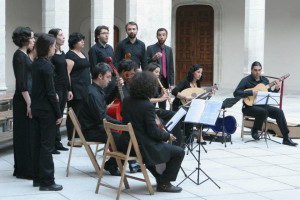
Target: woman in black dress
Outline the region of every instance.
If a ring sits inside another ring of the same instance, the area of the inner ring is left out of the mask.
[[[61,113],[62,116],[67,100],[72,100],[73,96],[72,91],[70,91],[70,87],[68,77],[67,66],[66,57],[65,53],[61,50],[61,46],[64,44],[65,38],[61,29],[57,28],[50,29],[48,33],[53,35],[56,39],[56,50],[54,55],[51,60],[54,66],[55,74],[55,87],[59,102]],[[55,141],[55,149],[53,150],[53,154],[57,154],[61,153],[57,150],[67,151],[68,149],[63,146],[61,142],[60,123],[57,127]]]
[[[75,33],[70,34],[68,42],[70,50],[66,53],[66,57],[67,67],[69,78],[71,88],[73,95],[73,99],[67,103],[68,107],[72,107],[76,115],[78,114],[82,100],[82,92],[87,86],[91,84],[91,80],[89,68],[90,68],[90,64],[87,58],[82,51],[84,47],[84,41],[85,37],[80,33],[75,32]],[[68,115],[66,123],[69,143],[67,144],[70,145],[70,141],[72,138],[73,129],[73,125]]]
[[[31,72],[32,66],[32,62],[27,54],[27,50],[30,49],[32,50],[35,42],[34,34],[30,28],[26,27],[19,27],[14,30],[12,37],[14,43],[19,47],[14,54],[13,59],[13,65],[14,73],[16,80],[16,86],[15,93],[13,99],[13,117],[14,121],[13,132],[14,160],[14,171],[13,175],[18,178],[31,179],[33,175],[32,166],[31,137],[32,137],[31,103],[32,79]]]
[[[56,125],[60,124],[62,120],[62,116],[59,105],[54,86],[54,67],[50,61],[55,52],[55,45],[56,41],[52,34],[42,34],[37,41],[36,46],[38,57],[32,64],[32,111],[35,129],[33,142],[34,146],[33,153],[33,167],[34,171],[33,184],[34,188],[39,186],[41,191],[55,191],[62,190],[62,186],[55,184],[54,177],[54,164],[52,154],[53,148],[55,141]]]

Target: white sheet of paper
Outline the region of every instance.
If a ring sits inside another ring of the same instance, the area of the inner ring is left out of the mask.
[[[176,113],[169,121],[166,125],[168,131],[171,131],[181,119],[185,114],[186,116],[187,111],[185,109],[181,108],[176,112]]]
[[[215,125],[216,121],[218,117],[222,106],[222,102],[209,100],[210,101],[206,101],[205,107],[201,117],[200,119],[200,123],[208,125]]]
[[[186,115],[184,122],[199,123],[200,121],[201,116],[205,107],[205,100],[199,99],[193,99],[191,103],[190,107],[187,114]]]
[[[271,105],[279,105],[280,101],[280,93],[266,92],[258,92],[256,99],[256,103],[253,105],[265,105],[267,100],[267,97],[269,94],[268,103],[266,104]]]

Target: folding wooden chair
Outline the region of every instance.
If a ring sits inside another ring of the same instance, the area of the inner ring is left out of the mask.
[[[96,171],[98,176],[99,176],[100,172],[100,168],[98,163],[96,159],[96,155],[98,151],[104,150],[104,148],[98,149],[98,145],[100,144],[104,144],[106,143],[98,142],[92,142],[86,141],[81,130],[81,127],[79,122],[72,108],[70,106],[68,113],[71,119],[74,126],[74,128],[72,138],[71,145],[69,153],[69,157],[68,162],[66,175],[68,178],[69,174],[69,170],[72,153],[72,152],[74,145],[82,145],[84,146],[91,161]],[[94,155],[90,146],[91,145],[96,145],[96,148],[95,155]],[[76,131],[79,137],[80,138],[75,138],[75,133]]]
[[[129,185],[127,179],[128,178],[134,179],[140,181],[146,182],[148,191],[152,196],[154,192],[151,184],[145,167],[142,158],[136,138],[132,126],[130,122],[128,125],[119,125],[108,122],[104,118],[103,123],[108,137],[104,152],[103,160],[96,188],[96,193],[98,193],[100,185],[110,188],[118,190],[118,193],[116,199],[119,200],[120,194],[122,187],[123,182],[126,189],[129,189]],[[118,188],[105,184],[101,183],[103,172],[104,167],[107,156],[115,158],[117,162],[119,168],[121,172],[121,178],[120,183]],[[115,142],[111,132],[111,129],[119,131],[125,131],[129,132],[130,139],[126,154],[118,151],[117,150]],[[138,160],[140,164],[144,179],[142,179],[137,177],[131,176],[125,174],[128,160]],[[136,156],[130,156],[132,145],[135,151]],[[109,147],[110,145],[113,151],[109,152]],[[124,164],[122,164],[121,160],[124,160]]]
[[[247,135],[251,135],[251,130],[246,130],[246,128],[250,129],[252,128],[254,124],[254,119],[256,118],[249,116],[247,116],[243,114],[242,122],[241,131],[241,137],[243,142],[244,140],[244,136]],[[262,128],[261,130],[264,130],[265,123],[263,123]],[[258,132],[258,133],[261,137],[261,135],[263,131],[259,131]]]

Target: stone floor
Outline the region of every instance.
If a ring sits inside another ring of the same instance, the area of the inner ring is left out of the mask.
[[[224,144],[214,142],[205,146],[207,154],[201,148],[201,169],[221,187],[220,190],[210,179],[199,186],[188,180],[184,181],[181,185],[184,190],[178,194],[163,193],[155,192],[155,195],[150,196],[144,183],[135,181],[129,179],[130,189],[123,189],[120,199],[151,199],[155,200],[166,199],[180,199],[229,200],[264,200],[299,199],[300,193],[300,148],[287,146],[268,141],[269,149],[263,140],[255,142],[244,143],[240,138],[241,110],[241,101],[227,111],[227,115],[233,115],[237,121],[237,130],[232,136],[232,140],[233,144],[228,143],[226,149]],[[74,200],[89,199],[99,199],[103,200],[116,198],[116,191],[104,187],[100,187],[99,194],[95,194],[95,190],[97,181],[97,176],[87,155],[83,147],[74,149],[71,163],[70,176],[66,178],[66,168],[68,157],[68,152],[63,152],[59,155],[54,155],[56,183],[63,185],[64,189],[58,192],[41,192],[36,188],[32,187],[32,181],[16,179],[12,176],[13,170],[13,152],[10,144],[0,144],[0,200],[26,199],[61,200],[70,199]],[[283,99],[284,103],[283,109],[285,113],[288,122],[300,123],[300,103],[297,101],[300,95],[292,94],[286,94]],[[182,166],[185,171],[189,173],[196,169],[197,163],[194,159],[191,154],[185,156]],[[220,90],[212,99],[219,100],[232,96],[232,90]],[[111,176],[105,173],[103,180],[105,182],[117,186],[120,178]],[[184,175],[181,170],[175,183],[176,185],[184,179]],[[204,173],[200,172],[200,182],[207,178]],[[192,174],[191,179],[197,181],[197,174]],[[150,176],[154,189],[156,187],[154,178]],[[99,163],[102,163],[102,155],[98,156]],[[282,138],[272,138],[275,140],[281,142]],[[246,136],[245,140],[250,140],[252,136]],[[67,141],[64,136],[63,141],[65,145]],[[300,138],[293,141],[300,143]],[[195,149],[193,153],[197,153]]]

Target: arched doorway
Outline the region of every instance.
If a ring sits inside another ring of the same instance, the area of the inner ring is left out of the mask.
[[[214,42],[214,11],[211,6],[203,5],[187,5],[178,7],[176,14],[176,83],[177,83],[186,77],[188,70],[192,64],[201,64],[204,68],[204,73],[203,75],[205,78],[202,83],[202,85],[207,86],[213,84],[213,80]]]

